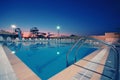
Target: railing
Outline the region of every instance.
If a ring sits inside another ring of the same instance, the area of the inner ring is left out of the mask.
[[[114,60],[115,66],[114,64],[115,68],[115,71],[116,69],[115,74],[115,80],[119,80],[119,53],[115,45],[109,44],[103,41],[89,37],[89,39],[92,39],[101,43],[102,43],[107,46],[111,48],[114,52],[113,56],[114,54]]]
[[[69,65],[68,59],[69,55],[73,49],[73,47],[74,49],[76,45],[79,44],[80,41],[84,39],[85,38],[80,38],[69,50],[66,55],[66,63],[68,67]]]
[[[113,45],[100,40],[90,37],[81,37],[69,50],[66,55],[66,66],[69,66],[69,61],[68,60],[69,56],[73,49],[74,48],[78,45],[78,46],[74,54],[75,55],[74,58],[74,64],[76,62],[77,58],[78,52],[80,48],[85,42],[87,40],[92,40],[100,43],[104,45],[105,46],[107,46],[111,48],[114,52],[113,56],[114,54],[114,62],[115,66],[114,64],[115,68],[114,71],[115,69],[115,78],[111,80],[118,80],[119,78],[119,53],[116,47]],[[83,41],[80,45],[80,41],[83,40]]]

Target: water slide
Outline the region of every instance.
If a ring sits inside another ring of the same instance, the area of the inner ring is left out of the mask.
[[[18,32],[18,36],[21,41],[22,39],[22,33],[21,35],[22,31],[19,29],[21,28],[17,28],[16,27],[15,32]]]

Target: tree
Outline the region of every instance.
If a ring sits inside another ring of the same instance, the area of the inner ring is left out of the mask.
[[[45,38],[46,33],[42,32],[38,32],[38,33],[37,37],[40,38]]]
[[[47,37],[49,39],[51,39],[49,38],[55,34],[51,34],[49,31]]]
[[[34,27],[30,29],[30,31],[32,34],[30,35],[34,38],[38,36],[37,35],[39,34],[39,31],[37,27]]]
[[[80,37],[77,35],[72,34],[68,37],[73,38],[75,38],[76,39]]]

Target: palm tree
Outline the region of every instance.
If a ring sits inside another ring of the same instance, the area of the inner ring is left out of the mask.
[[[38,35],[39,31],[37,27],[34,27],[30,29],[31,34],[32,32],[32,37],[34,38]]]
[[[39,37],[37,38],[45,38],[46,33],[42,32],[39,32],[37,36]]]
[[[55,34],[51,34],[49,31],[47,37],[49,39],[51,39],[49,38]]]

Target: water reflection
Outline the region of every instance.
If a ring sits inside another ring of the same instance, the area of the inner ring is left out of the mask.
[[[11,54],[15,54],[15,51],[12,51]]]
[[[8,43],[4,43],[3,45],[7,46],[11,49],[14,49],[16,52],[16,50],[20,50],[22,46],[22,43],[19,43],[12,42]]]
[[[31,49],[36,49],[36,50],[42,47],[46,47],[46,44],[40,43],[36,43],[34,44],[30,44],[29,47]]]
[[[54,48],[59,47],[57,48],[61,47],[64,47],[69,45],[73,45],[71,43],[67,44],[69,43],[58,43],[56,44],[55,42],[47,41],[45,42],[13,42],[3,43],[3,45],[5,45],[9,47],[10,49],[14,49],[16,52],[16,50],[20,50],[22,47],[27,50],[38,50],[42,48]],[[57,54],[60,54],[58,51]]]
[[[57,51],[57,55],[61,54],[59,53],[61,52]]]

